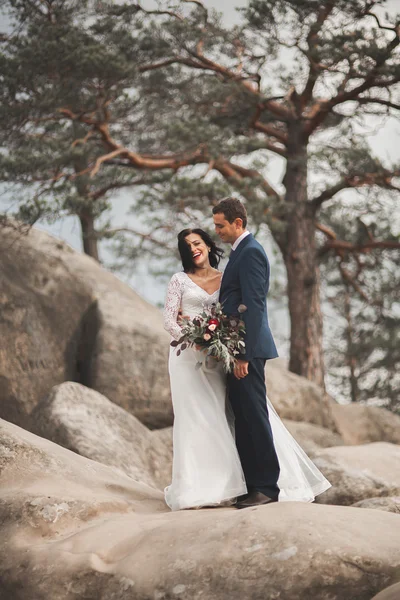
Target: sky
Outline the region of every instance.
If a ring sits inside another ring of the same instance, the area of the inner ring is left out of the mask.
[[[374,131],[375,124],[371,121],[365,133],[376,154],[384,158],[400,158],[400,122],[391,118],[379,132]],[[146,265],[143,265],[140,271],[132,275],[117,275],[130,285],[141,295],[150,302],[158,305],[163,302],[166,285],[153,278],[147,271]],[[80,237],[80,227],[76,217],[70,217],[51,225],[40,224],[39,227],[66,241],[75,249],[82,251],[82,245]],[[113,204],[111,219],[113,227],[135,225],[135,217],[127,213],[132,201],[132,192],[119,192]],[[287,351],[287,344],[284,340],[288,338],[289,328],[288,316],[283,302],[281,307],[275,305],[272,317],[272,327],[277,331],[278,345],[281,354],[285,355]],[[247,0],[205,0],[205,6],[217,9],[223,13],[225,24],[231,25],[240,20],[236,8],[246,6]],[[282,168],[279,158],[271,161],[266,173],[273,183],[279,186],[281,182]],[[100,248],[101,258],[106,265],[113,262],[113,256],[103,244]],[[395,12],[399,5],[397,0],[391,0],[386,4],[387,10]],[[269,254],[273,273],[274,265],[274,259],[268,242],[266,249]],[[7,27],[6,21],[1,22],[0,14],[0,32]],[[147,6],[151,0],[142,2]]]

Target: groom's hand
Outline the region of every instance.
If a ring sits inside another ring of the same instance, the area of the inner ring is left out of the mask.
[[[247,361],[237,360],[234,369],[234,376],[238,379],[244,378],[248,373],[248,368],[249,362]]]

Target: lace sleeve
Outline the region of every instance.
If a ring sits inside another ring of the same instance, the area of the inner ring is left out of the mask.
[[[175,273],[171,279],[168,286],[164,310],[164,329],[169,332],[174,339],[178,341],[181,336],[181,327],[178,325],[177,320],[178,315],[181,304],[182,291],[179,279]]]

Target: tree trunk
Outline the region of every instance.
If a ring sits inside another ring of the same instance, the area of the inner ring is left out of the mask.
[[[288,297],[291,326],[291,338],[289,370],[313,381],[324,388],[324,368],[322,342],[323,327],[320,300],[320,280],[316,252],[315,229],[315,210],[308,200],[307,187],[307,145],[302,136],[300,119],[289,125],[288,163],[285,178],[286,193],[285,198],[287,227],[285,244],[282,249],[288,277]]]
[[[349,288],[346,284],[345,299],[345,316],[347,323],[346,333],[347,349],[347,355],[346,359],[349,369],[350,396],[352,402],[358,402],[358,384],[356,374],[356,369],[357,361],[353,347],[353,331],[351,309],[351,297]]]
[[[94,218],[90,211],[81,211],[79,215],[82,233],[82,237],[84,252],[99,262],[98,241],[94,225]]]
[[[84,253],[90,256],[99,262],[98,243],[98,239],[95,228],[95,219],[91,205],[93,201],[89,199],[89,177],[87,173],[81,175],[88,168],[88,162],[85,155],[81,154],[74,157],[74,168],[77,176],[75,180],[76,188],[81,200],[75,209],[81,225],[82,239]],[[85,132],[83,126],[74,120],[71,124],[72,139],[75,141],[85,136]]]

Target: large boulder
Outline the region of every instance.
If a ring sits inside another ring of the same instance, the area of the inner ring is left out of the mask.
[[[391,496],[387,497],[368,498],[360,501],[352,505],[355,507],[381,510],[398,514],[400,515],[400,496]]]
[[[49,393],[53,386],[67,380],[77,381],[98,391],[136,416],[151,427],[169,426],[173,419],[167,368],[169,337],[163,328],[161,312],[145,301],[128,286],[89,257],[74,250],[65,243],[40,230],[33,228],[25,235],[11,229],[1,229],[0,242],[0,417],[30,428],[29,415],[36,404]]]
[[[118,471],[85,458],[9,423],[0,420],[0,577],[3,599],[23,600],[139,600],[177,598],[181,600],[208,598],[215,600],[230,600],[277,598],[284,600],[369,600],[375,593],[398,580],[400,569],[400,548],[398,542],[398,516],[380,511],[302,503],[281,503],[239,511],[232,507],[170,513],[163,503],[161,493],[132,479]]]
[[[39,232],[32,232],[28,235],[2,229],[0,239],[0,417],[29,428],[29,414],[40,398],[47,394],[51,387],[65,380],[78,378],[77,365],[84,318],[94,300],[90,292],[74,274],[69,267],[68,256],[73,260],[75,253],[64,244]]]
[[[294,438],[307,454],[312,455],[320,449],[344,444],[342,438],[337,434],[326,428],[310,423],[294,421],[287,419],[283,419],[284,424]]]
[[[336,427],[343,439],[346,445],[355,445],[383,441],[400,444],[400,416],[393,413],[383,408],[358,404],[341,405],[336,403],[332,403],[331,408]]]
[[[306,379],[288,371],[284,360],[278,358],[273,360],[268,360],[266,364],[266,374],[267,390],[268,396],[281,418],[297,421],[303,421],[311,423],[336,431],[336,427],[331,412],[332,401],[322,389],[314,383]]]
[[[163,488],[171,482],[172,449],[168,439],[164,442],[161,436],[155,436],[156,431],[151,431],[135,417],[97,392],[74,382],[67,382],[53,388],[49,396],[38,404],[32,412],[32,428],[33,432],[81,455],[107,465],[116,467],[137,481],[159,488]]]
[[[400,583],[397,583],[385,589],[373,597],[371,600],[399,600],[400,598]]]
[[[400,494],[400,471],[397,467],[400,463],[400,447],[389,443],[381,442],[357,446],[340,446],[322,449],[313,454],[313,460],[333,486],[321,495],[315,500],[320,503],[332,504],[351,505],[368,498],[395,496]]]

